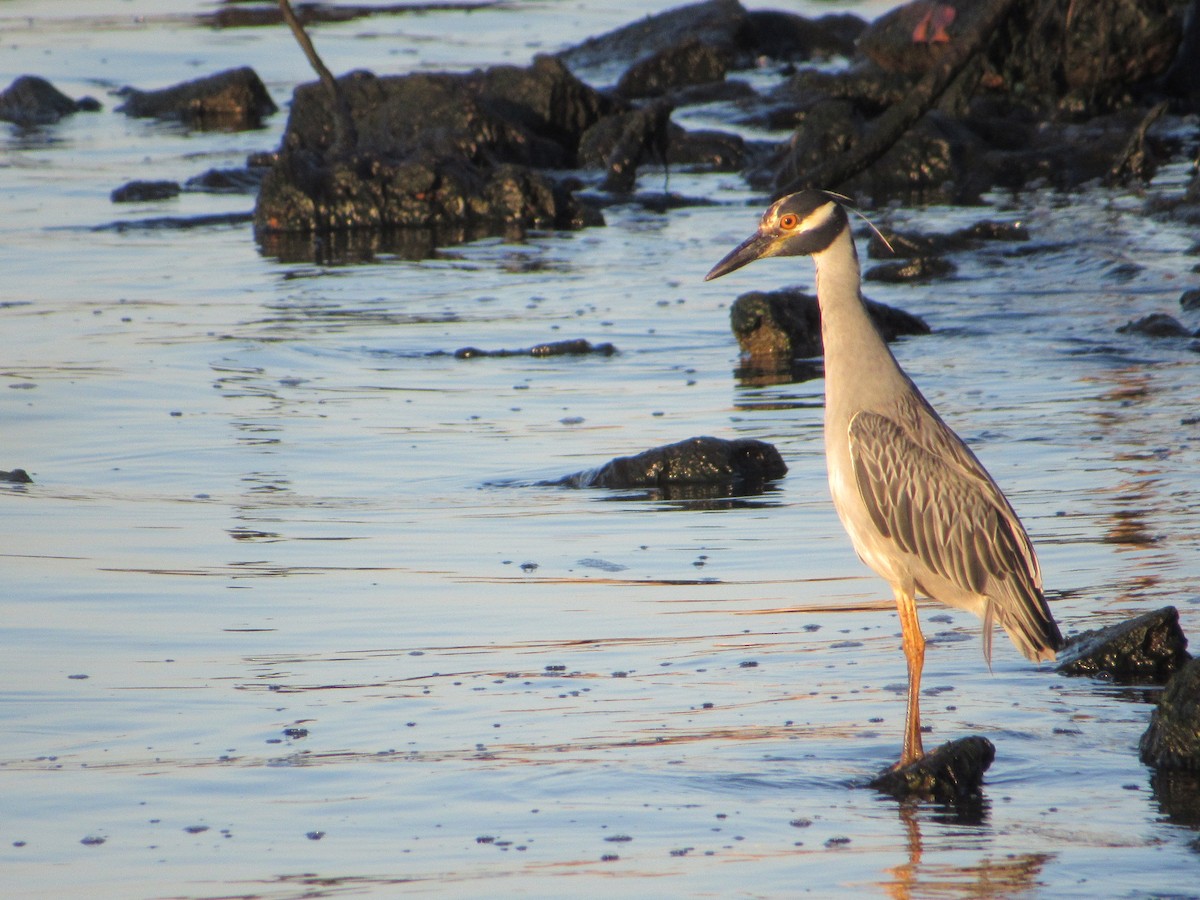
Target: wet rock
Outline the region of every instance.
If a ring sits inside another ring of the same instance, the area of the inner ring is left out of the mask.
[[[1067,645],[1059,653],[1056,671],[1063,675],[1100,677],[1121,682],[1164,684],[1191,658],[1186,650],[1188,641],[1180,628],[1177,608],[1169,606],[1112,626],[1086,632],[1068,639]]]
[[[78,101],[72,99],[61,92],[48,81],[37,76],[23,75],[15,79],[0,95],[0,120],[12,122],[24,127],[53,124],[65,116],[80,111],[97,111],[101,106],[93,98],[84,98]]]
[[[617,107],[575,78],[556,59],[541,56],[529,67],[500,66],[467,74],[418,74],[386,78],[359,71],[338,79],[339,89],[347,104],[357,133],[357,145],[347,154],[337,148],[333,114],[328,95],[320,83],[304,84],[296,90],[284,140],[259,194],[255,223],[260,234],[283,231],[330,231],[361,228],[515,227],[579,227],[601,221],[574,198],[570,190],[534,169],[575,167],[582,133]]]
[[[586,69],[622,64],[626,66],[692,41],[729,54],[737,54],[746,42],[747,12],[737,0],[709,0],[705,2],[686,5],[638,20],[559,53],[559,58],[573,69]]]
[[[255,194],[261,185],[265,169],[247,167],[238,169],[212,169],[188,179],[184,186],[186,190],[194,192],[226,194]]]
[[[928,281],[953,274],[957,267],[950,261],[938,256],[918,256],[907,260],[885,263],[872,267],[864,273],[864,280],[885,283],[903,283]]]
[[[704,130],[700,131],[687,131],[672,124],[669,129],[669,138],[666,150],[666,163],[671,166],[718,171],[738,171],[745,165],[749,152],[746,144],[740,136],[725,132]]]
[[[944,744],[917,761],[899,769],[889,769],[882,772],[869,783],[871,788],[899,799],[914,799],[929,800],[945,803],[960,803],[978,796],[981,790],[983,776],[994,760],[996,748],[988,739],[978,736],[972,736]]]
[[[813,186],[840,190],[878,204],[885,201],[970,203],[995,186],[1016,189],[1041,181],[1065,190],[1100,177],[1112,184],[1146,180],[1166,157],[1166,143],[1150,129],[1168,108],[1153,93],[1177,46],[1183,4],[1162,0],[1147,5],[1131,0],[1097,0],[1086,27],[1076,27],[1075,5],[1067,0],[918,0],[877,19],[859,38],[860,54],[845,73],[803,72],[746,111],[745,124],[794,128],[794,134],[773,156],[747,173],[752,186],[778,194]],[[1132,43],[1123,42],[1128,27]]]
[[[743,353],[762,366],[773,362],[782,367],[794,359],[822,356],[820,309],[814,296],[789,288],[770,292],[749,292],[738,297],[731,307],[731,327]],[[885,340],[891,341],[902,335],[930,334],[930,327],[919,317],[875,301],[866,300],[868,312]]]
[[[34,481],[24,469],[18,468],[10,471],[0,471],[0,482],[23,484],[28,484]]]
[[[864,20],[853,14],[830,14],[815,19],[776,10],[752,10],[747,15],[747,29],[749,46],[755,54],[773,59],[792,62],[834,56],[850,57],[855,51],[855,43],[867,26]]]
[[[988,41],[982,75],[989,90],[1010,94],[1023,103],[1080,113],[1105,111],[1127,101],[1131,87],[1164,75],[1173,62],[1182,34],[1179,7],[1168,2],[1143,3],[1138,0],[1094,0],[1085,21],[1064,0],[1019,0]],[[923,75],[953,52],[988,4],[970,0],[915,0],[877,19],[860,35],[859,46],[865,56],[889,73],[911,76]]]
[[[338,3],[306,2],[294,4],[295,15],[303,25],[318,23],[342,23],[362,18],[392,14],[409,14],[422,12],[422,7],[432,5],[411,2],[388,4],[363,4],[345,3],[338,0]],[[228,0],[219,9],[196,15],[196,21],[206,26],[216,28],[238,28],[272,26],[280,25],[283,21],[278,4],[271,2],[254,2],[250,0]],[[495,0],[478,0],[474,2],[459,2],[452,3],[455,10],[466,11],[485,8],[494,5]]]
[[[487,351],[472,347],[465,347],[454,351],[453,355],[459,359],[470,359],[486,357],[501,357],[524,356],[542,357],[588,355],[613,356],[617,351],[614,345],[606,342],[594,345],[584,339],[572,339],[539,344],[528,348],[516,350],[497,350]],[[429,355],[443,355],[439,351]]]
[[[634,63],[622,76],[615,87],[616,94],[628,98],[658,97],[678,88],[724,80],[730,60],[730,52],[701,42],[693,36],[674,46],[667,48]]]
[[[1191,311],[1200,310],[1200,289],[1192,289],[1184,291],[1180,298],[1180,304],[1183,310]]]
[[[1139,742],[1139,756],[1142,762],[1159,770],[1182,771],[1200,774],[1200,659],[1191,659],[1171,678],[1151,715],[1150,725]]]
[[[762,441],[747,439],[726,440],[705,435],[648,450],[634,456],[617,458],[598,468],[568,476],[554,483],[566,486],[620,489],[660,488],[676,485],[705,485],[729,487],[740,493],[760,492],[765,483],[781,478],[787,473],[787,468],[776,448]]]
[[[150,202],[173,198],[180,194],[181,188],[177,182],[169,181],[144,181],[136,180],[127,183],[111,191],[111,202],[116,203]]]
[[[888,245],[876,235],[872,235],[868,248],[868,257],[873,258],[885,258],[898,257],[910,259],[920,257],[934,256],[978,247],[982,242],[993,241],[1025,242],[1029,240],[1028,229],[1021,223],[984,220],[950,233],[933,233],[929,234],[890,232],[886,234]]]
[[[260,128],[264,118],[276,112],[277,108],[258,75],[250,67],[240,67],[159,90],[147,91],[127,89],[125,102],[117,109],[131,117],[176,120],[195,128],[225,130],[240,130]]]
[[[1132,321],[1116,329],[1118,333],[1140,335],[1153,338],[1167,338],[1200,336],[1200,332],[1194,335],[1185,326],[1172,316],[1162,313],[1153,313],[1137,320]]]

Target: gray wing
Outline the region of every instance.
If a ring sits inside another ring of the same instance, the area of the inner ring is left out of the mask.
[[[849,445],[859,492],[877,530],[932,571],[964,591],[988,597],[984,616],[987,626],[996,615],[1025,655],[1037,660],[1061,641],[1041,592],[1041,573],[1032,545],[1009,503],[973,454],[927,405],[914,401],[894,419],[877,413],[860,411],[849,425]],[[990,626],[985,633],[985,653],[990,646]]]

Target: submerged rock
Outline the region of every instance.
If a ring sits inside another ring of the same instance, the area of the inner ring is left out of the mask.
[[[116,203],[125,203],[155,201],[173,198],[180,194],[181,188],[177,182],[169,181],[138,181],[129,182],[113,190],[111,194],[111,202]]]
[[[822,356],[820,309],[815,297],[795,289],[786,288],[769,292],[749,292],[738,297],[731,307],[731,327],[742,351],[760,366],[773,360],[784,366],[794,359]],[[892,341],[902,335],[930,334],[930,327],[919,317],[875,301],[866,300],[868,313],[885,340]]]
[[[278,110],[258,75],[250,67],[241,67],[179,84],[161,90],[143,91],[128,89],[124,103],[116,109],[131,117],[178,120],[196,129],[242,130],[261,127],[263,119]]]
[[[978,796],[981,790],[983,776],[994,760],[995,748],[989,740],[980,736],[972,736],[944,744],[917,761],[898,769],[887,769],[870,781],[869,787],[899,799],[914,799],[929,800],[945,803],[960,803]]]
[[[918,256],[907,260],[883,263],[873,267],[864,273],[863,280],[885,283],[904,283],[928,281],[954,274],[956,267],[953,262],[938,256]]]
[[[8,121],[26,127],[55,123],[65,116],[80,111],[95,111],[100,109],[100,104],[92,98],[86,98],[76,101],[61,92],[45,79],[30,75],[22,75],[15,79],[10,86],[0,93],[0,120]]]
[[[1200,336],[1200,332],[1194,335],[1185,326],[1172,316],[1162,313],[1154,313],[1137,320],[1132,321],[1116,329],[1118,333],[1129,334],[1136,334],[1153,338],[1167,338]]]
[[[487,351],[472,347],[465,347],[454,351],[453,355],[459,359],[470,359],[486,357],[502,357],[523,356],[544,357],[593,354],[604,356],[613,356],[617,351],[614,345],[606,342],[594,345],[585,339],[571,339],[539,344],[528,348],[516,350],[497,350]],[[443,355],[439,352],[431,355]]]
[[[787,467],[776,448],[764,442],[751,439],[729,440],[706,436],[701,436],[648,450],[633,456],[619,457],[598,468],[567,476],[555,483],[563,486],[620,489],[661,488],[674,485],[706,485],[728,487],[742,493],[760,492],[765,483],[781,478],[787,473]]]
[[[34,481],[24,469],[18,468],[10,471],[0,471],[0,482],[23,484],[28,484]]]
[[[1068,639],[1066,647],[1059,652],[1057,671],[1063,675],[1100,677],[1123,682],[1164,684],[1191,658],[1186,649],[1188,642],[1181,629],[1177,608],[1169,606],[1114,625],[1086,632]]]
[[[1139,744],[1139,756],[1142,762],[1161,770],[1181,771],[1200,773],[1200,659],[1190,659],[1171,679],[1152,713],[1150,723]]]

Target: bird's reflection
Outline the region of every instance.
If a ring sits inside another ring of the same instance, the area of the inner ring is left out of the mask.
[[[985,798],[977,798],[969,802],[949,807],[933,807],[915,802],[901,802],[898,806],[899,819],[904,829],[908,860],[885,871],[891,878],[879,884],[887,895],[898,900],[944,896],[959,898],[993,898],[1008,897],[1036,887],[1043,867],[1054,855],[1045,853],[1006,854],[998,858],[985,853],[976,861],[965,865],[925,861],[921,819],[942,824],[981,828],[986,833],[990,804]]]

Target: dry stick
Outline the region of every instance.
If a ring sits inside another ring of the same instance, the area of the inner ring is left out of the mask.
[[[833,159],[808,174],[793,178],[775,193],[776,198],[809,187],[835,189],[866,169],[883,156],[921,116],[931,108],[974,56],[981,52],[1019,0],[989,0],[979,13],[975,26],[949,47],[941,58],[917,84],[906,100],[891,107],[876,119],[870,132],[845,156]]]
[[[310,39],[293,10],[289,0],[279,0],[282,17],[289,27],[326,91],[333,109],[335,130],[331,156],[337,156],[347,154],[355,149],[357,142],[357,134],[349,105],[334,76],[322,61]]]

